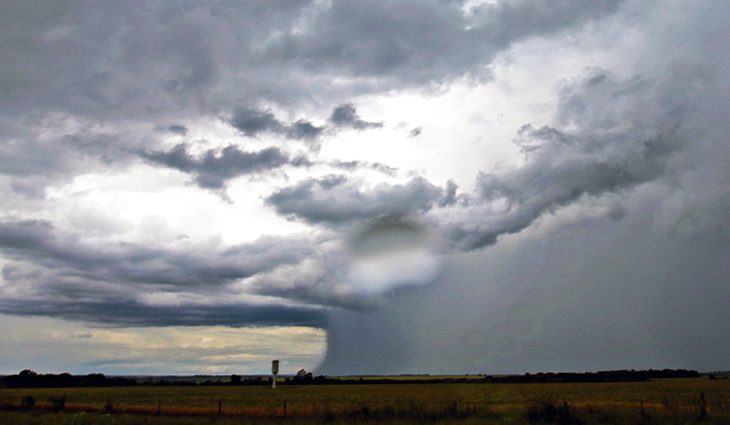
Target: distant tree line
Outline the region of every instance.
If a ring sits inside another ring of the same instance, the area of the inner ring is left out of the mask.
[[[655,370],[652,369],[648,370],[619,370],[576,373],[539,373],[533,374],[527,373],[523,375],[485,376],[486,382],[499,383],[572,383],[595,382],[612,382],[645,381],[653,379],[680,378],[691,378],[700,376],[699,372],[695,370],[677,369],[669,369]]]
[[[542,373],[518,375],[486,375],[478,377],[433,377],[428,378],[413,376],[356,378],[352,377],[342,378],[321,376],[315,376],[303,369],[294,376],[284,378],[279,385],[322,385],[337,384],[344,385],[381,384],[399,384],[482,383],[569,383],[646,381],[652,379],[681,378],[700,377],[700,373],[694,370],[678,369],[648,370],[622,370],[576,373]],[[229,379],[221,379],[200,381],[179,379],[169,380],[145,380],[139,382],[133,378],[123,377],[108,377],[99,373],[86,375],[56,374],[39,374],[27,368],[16,375],[0,377],[0,386],[13,388],[32,387],[87,387],[152,386],[244,386],[271,385],[271,377],[250,377],[244,378],[239,375],[231,375]]]
[[[16,375],[11,375],[0,378],[0,385],[7,387],[91,387],[130,386],[136,384],[135,380],[121,377],[106,377],[105,375],[98,373],[86,375],[75,376],[68,373],[54,374],[39,374],[31,370],[27,369]]]

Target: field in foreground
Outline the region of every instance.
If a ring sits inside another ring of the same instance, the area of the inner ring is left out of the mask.
[[[274,390],[259,386],[221,387],[163,387],[0,389],[0,403],[8,410],[0,411],[0,424],[146,424],[271,423],[284,421],[296,424],[329,422],[450,423],[581,423],[590,424],[635,423],[697,423],[730,424],[730,380],[710,380],[704,377],[693,379],[673,379],[644,382],[557,384],[425,384],[282,386]],[[23,396],[35,399],[34,409],[29,411],[11,410],[19,407]],[[52,405],[64,396],[66,401],[62,412],[51,412]]]

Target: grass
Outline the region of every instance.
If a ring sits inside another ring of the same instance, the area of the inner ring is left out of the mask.
[[[112,424],[142,423],[155,424],[248,423],[267,423],[283,421],[286,401],[286,421],[295,424],[330,422],[339,423],[362,422],[413,423],[583,423],[587,424],[656,423],[678,424],[683,423],[730,423],[730,381],[698,378],[616,383],[515,384],[436,384],[281,386],[275,390],[265,387],[168,387],[0,389],[0,402],[8,408],[18,407],[23,397],[30,396],[36,400],[36,409],[30,412],[12,411],[0,412],[0,424],[89,423]],[[63,412],[52,414],[50,399],[58,399],[63,396],[67,397]],[[218,401],[223,409],[218,415]],[[705,400],[703,409],[701,393]]]

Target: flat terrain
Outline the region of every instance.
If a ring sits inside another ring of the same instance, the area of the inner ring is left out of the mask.
[[[8,410],[0,412],[0,424],[46,424],[126,424],[147,423],[151,424],[246,423],[269,423],[285,421],[293,423],[347,422],[436,423],[534,423],[544,422],[600,424],[623,423],[697,423],[698,418],[707,423],[730,424],[730,380],[713,380],[704,377],[688,379],[671,379],[642,382],[560,384],[499,384],[477,383],[443,384],[389,384],[281,386],[275,390],[262,386],[230,386],[87,388],[0,389],[0,401]],[[26,396],[32,396],[37,404],[32,411],[11,410]],[[66,395],[64,412],[50,412],[53,399]]]

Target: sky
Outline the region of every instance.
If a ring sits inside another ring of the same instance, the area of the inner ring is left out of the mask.
[[[281,359],[284,375],[303,368],[326,374],[419,373],[511,373],[646,368],[730,369],[730,142],[730,50],[730,3],[723,1],[440,0],[173,2],[10,1],[0,4],[0,343],[0,374],[21,371],[124,374],[266,374],[272,359]]]

